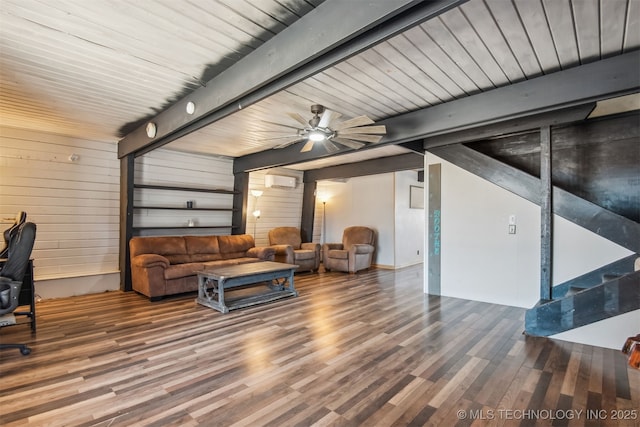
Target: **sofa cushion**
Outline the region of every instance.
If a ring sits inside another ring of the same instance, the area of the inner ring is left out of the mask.
[[[162,255],[169,259],[172,264],[174,262],[171,257],[188,257],[188,254],[185,241],[182,236],[165,236],[161,237],[133,237],[130,241],[130,254],[131,258],[143,254],[157,254]]]
[[[225,259],[244,257],[247,251],[251,248],[255,246],[254,240],[251,235],[243,234],[245,235],[236,235],[218,236],[218,241],[222,258]]]
[[[199,271],[203,270],[205,267],[204,263],[198,262],[191,263],[173,264],[164,270],[164,279],[169,280],[195,275]]]
[[[256,262],[260,262],[260,259],[247,257],[240,258],[236,258],[223,260],[209,261],[203,263],[205,269],[211,269],[213,268],[227,266],[240,264]]]
[[[220,249],[218,241],[218,236],[185,236],[186,247],[187,251],[190,255],[191,262],[201,262],[222,259],[220,252]]]

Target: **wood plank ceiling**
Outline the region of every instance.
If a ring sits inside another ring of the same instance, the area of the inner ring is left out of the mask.
[[[118,1],[2,0],[0,20],[0,124],[54,132],[77,137],[116,141],[156,113],[200,86],[317,7],[331,7],[332,0],[258,0],[232,0],[176,2],[172,0]],[[293,111],[311,119],[310,105],[318,103],[343,114],[343,120],[364,114],[377,121],[638,49],[640,45],[640,0],[471,0],[434,18],[166,146],[174,150],[237,157],[270,149],[280,141],[264,139],[289,133],[298,124],[286,114]],[[322,166],[407,152],[402,147],[390,146],[353,153],[341,160],[322,160]],[[312,162],[296,167],[307,170],[319,164]],[[365,1],[355,1],[354,7],[364,7]]]

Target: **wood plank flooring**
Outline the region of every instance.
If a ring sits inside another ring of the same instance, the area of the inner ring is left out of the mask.
[[[640,372],[627,366],[625,356],[619,351],[546,339],[522,336],[524,309],[422,294],[422,265],[394,271],[375,269],[355,275],[334,272],[296,274],[296,286],[301,296],[224,314],[194,303],[195,293],[152,303],[136,293],[115,292],[45,301],[38,304],[38,331],[33,337],[26,326],[2,328],[2,342],[27,341],[34,351],[25,357],[16,350],[0,350],[0,423],[4,426],[414,426],[432,425],[437,426],[640,426]]]

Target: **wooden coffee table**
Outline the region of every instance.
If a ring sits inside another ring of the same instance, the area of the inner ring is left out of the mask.
[[[298,294],[294,287],[294,273],[298,265],[265,261],[207,269],[197,272],[198,278],[198,295],[196,302],[202,305],[227,313],[231,310],[250,306],[292,296],[297,296]],[[234,298],[225,298],[225,290],[253,287],[262,285],[267,291]]]

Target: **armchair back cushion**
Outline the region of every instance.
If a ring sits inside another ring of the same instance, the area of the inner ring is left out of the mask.
[[[375,235],[373,230],[367,227],[359,226],[353,226],[345,229],[343,233],[342,243],[343,245],[343,249],[349,251],[354,244],[368,244],[373,246],[374,244]]]
[[[300,249],[302,242],[300,231],[297,227],[278,227],[277,228],[271,229],[268,234],[270,245],[289,245],[295,250]]]

